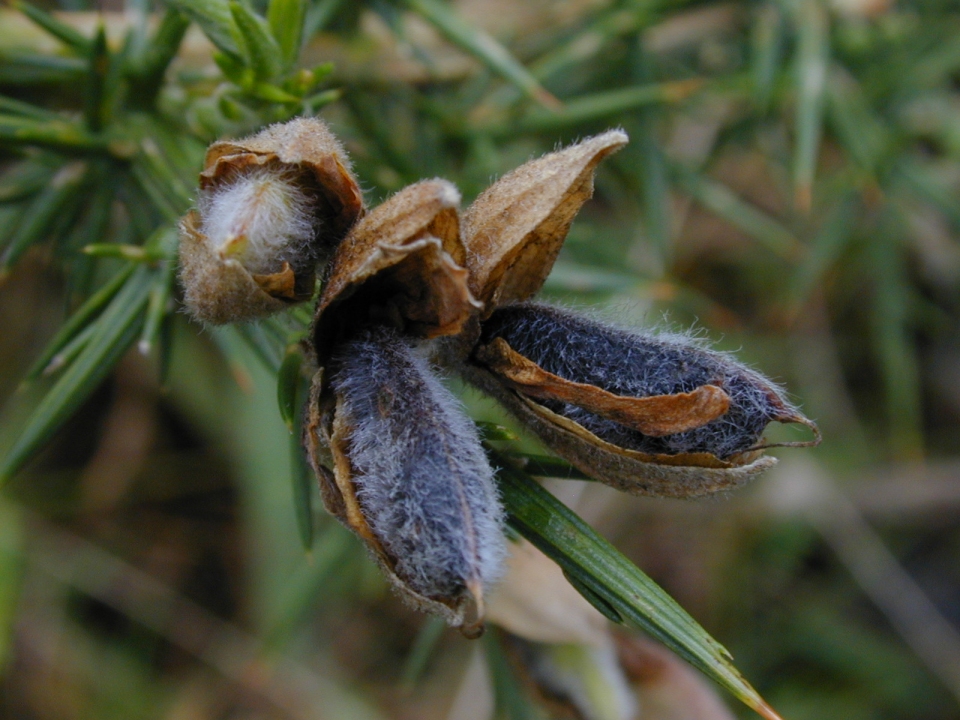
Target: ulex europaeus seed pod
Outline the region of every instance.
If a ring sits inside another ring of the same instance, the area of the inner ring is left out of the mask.
[[[499,575],[505,551],[502,512],[491,469],[472,421],[466,416],[455,397],[433,376],[426,360],[418,356],[411,344],[392,328],[376,325],[340,345],[328,364],[329,382],[317,377],[303,439],[320,484],[326,508],[363,539],[402,597],[415,607],[438,613],[468,633],[482,629],[483,596]]]
[[[805,424],[816,432],[816,426],[790,404],[776,385],[725,354],[712,351],[687,336],[638,334],[546,305],[527,303],[500,308],[484,323],[481,338],[463,372],[467,378],[499,399],[552,449],[592,477],[630,493],[690,497],[736,487],[776,461],[762,456],[762,432],[770,422]]]
[[[188,310],[196,319],[213,324],[256,319],[312,297],[317,266],[326,261],[364,209],[360,188],[351,172],[345,151],[323,122],[314,118],[301,118],[268,127],[252,137],[231,141],[218,141],[208,148],[198,190],[197,208],[181,220],[180,277]]]

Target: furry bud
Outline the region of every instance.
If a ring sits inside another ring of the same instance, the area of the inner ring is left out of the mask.
[[[588,319],[554,307],[535,304],[519,304],[500,309],[484,324],[481,339],[467,368],[468,378],[500,399],[533,429],[545,443],[590,476],[640,495],[696,496],[737,485],[774,462],[761,456],[763,430],[771,421],[805,424],[816,431],[815,425],[786,401],[778,387],[725,354],[705,349],[702,344],[686,336],[639,334]]]
[[[491,469],[474,426],[451,393],[432,375],[426,361],[392,328],[373,327],[340,346],[329,364],[329,381],[316,379],[303,441],[318,476],[327,509],[363,539],[403,597],[417,608],[438,613],[466,631],[482,629],[483,595],[500,574],[505,552],[503,516]]]
[[[208,148],[196,208],[181,221],[180,266],[186,306],[197,319],[215,324],[253,319],[284,309],[290,304],[308,299],[312,295],[317,264],[325,261],[364,209],[359,187],[350,170],[344,149],[319,119],[301,118],[269,127],[254,136],[236,141],[218,141]]]

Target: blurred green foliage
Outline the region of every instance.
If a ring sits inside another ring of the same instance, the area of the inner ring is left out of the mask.
[[[593,486],[599,529],[735,652],[738,667],[785,718],[958,718],[960,648],[948,630],[937,644],[910,624],[960,623],[957,455],[960,420],[960,8],[944,0],[729,0],[572,0],[566,3],[416,0],[227,2],[174,0],[157,6],[138,0],[101,16],[18,3],[0,10],[0,393],[0,477],[9,480],[0,509],[0,712],[11,717],[444,717],[466,644],[398,606],[352,536],[324,517],[293,433],[304,383],[296,344],[310,319],[305,308],[257,325],[208,330],[192,326],[177,309],[175,221],[190,207],[205,144],[300,114],[321,114],[345,141],[371,203],[423,177],[449,177],[470,199],[495,177],[541,151],[617,125],[633,140],[599,172],[595,200],[585,207],[546,286],[549,298],[599,306],[623,323],[696,327],[787,385],[828,439],[815,453],[821,472],[872,523],[902,573],[870,579],[847,544],[864,538],[786,492],[800,465],[723,504],[616,500]],[[547,545],[584,590],[612,548],[585,526],[578,543]],[[511,508],[550,506],[551,497],[522,474],[504,479]],[[490,662],[503,713],[528,711],[494,646]],[[498,445],[514,425],[499,410],[467,392],[464,399]],[[910,613],[875,591],[909,581],[933,602]],[[600,596],[592,599],[610,614],[630,611]],[[634,572],[625,561],[601,593]],[[522,436],[513,449],[538,450]]]

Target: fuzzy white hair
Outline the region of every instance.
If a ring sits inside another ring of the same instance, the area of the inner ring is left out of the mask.
[[[236,175],[232,180],[209,191],[202,191],[197,203],[203,224],[201,228],[213,250],[225,254],[229,253],[229,246],[238,238],[246,238],[237,258],[251,274],[265,274],[277,272],[285,260],[296,266],[294,260],[312,252],[310,247],[316,235],[319,222],[314,213],[314,201],[297,182],[297,172],[275,165],[266,165]]]

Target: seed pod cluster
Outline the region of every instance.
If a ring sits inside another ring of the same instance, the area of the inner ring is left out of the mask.
[[[497,398],[547,445],[593,478],[633,493],[691,497],[736,486],[776,462],[762,455],[761,433],[770,421],[812,424],[785,400],[777,386],[740,364],[687,338],[641,335],[528,301],[539,291],[581,206],[591,197],[597,164],[628,142],[625,132],[612,130],[524,164],[489,187],[460,215],[460,192],[445,179],[425,180],[403,189],[367,214],[341,147],[318,120],[299,119],[240,141],[215,143],[208,151],[197,210],[182,221],[181,272],[187,305],[197,318],[214,323],[258,317],[310,296],[318,262],[327,266],[309,340],[317,366],[305,412],[303,442],[328,510],[364,541],[403,598],[417,607],[438,613],[471,635],[481,629],[485,594],[499,575],[504,553],[503,516],[491,468],[471,421],[432,370],[438,362]]]

